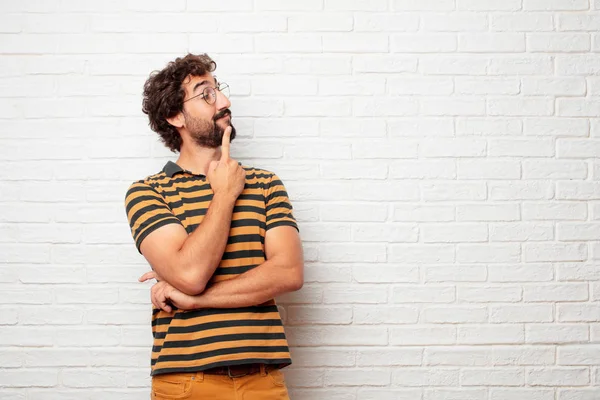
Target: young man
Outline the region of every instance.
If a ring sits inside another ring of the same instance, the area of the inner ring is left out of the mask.
[[[230,143],[237,134],[232,124],[227,84],[218,82],[213,73],[217,65],[208,55],[188,55],[171,62],[162,70],[151,75],[144,85],[143,111],[148,115],[151,127],[171,150],[180,154],[177,162],[167,162],[162,171],[132,184],[127,192],[125,202],[127,215],[136,245],[153,269],[139,280],[158,279],[151,291],[153,307],[152,330],[154,338],[151,361],[152,399],[289,399],[281,369],[291,363],[287,341],[274,297],[301,288],[303,283],[303,258],[298,229],[284,185],[274,173],[242,165],[230,157]]]

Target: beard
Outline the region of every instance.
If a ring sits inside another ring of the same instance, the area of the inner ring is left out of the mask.
[[[201,147],[212,148],[217,148],[222,145],[222,140],[224,133],[224,128],[222,128],[217,124],[217,120],[227,115],[231,115],[230,109],[225,109],[215,115],[211,122],[184,114],[186,126],[192,138],[197,145]],[[236,129],[229,121],[229,125],[232,129],[230,139],[232,142],[236,135]]]

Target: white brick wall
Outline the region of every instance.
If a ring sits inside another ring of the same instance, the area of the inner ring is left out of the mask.
[[[149,391],[150,313],[148,287],[135,281],[148,268],[130,239],[122,202],[128,183],[159,170],[171,154],[156,140],[139,108],[143,83],[149,73],[185,52],[208,52],[219,62],[218,76],[231,84],[239,138],[233,144],[234,156],[246,163],[276,171],[286,183],[299,221],[306,252],[306,282],[302,291],[280,297],[295,364],[285,372],[294,399],[385,400],[600,400],[600,107],[600,0],[317,0],[154,1],[0,0],[0,399],[147,399]]]

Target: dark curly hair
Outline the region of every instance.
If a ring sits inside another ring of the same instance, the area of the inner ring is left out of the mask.
[[[159,134],[161,139],[170,150],[174,152],[180,151],[182,140],[180,135],[176,128],[166,120],[175,116],[183,109],[183,100],[185,96],[185,91],[182,85],[185,78],[189,76],[200,76],[216,70],[216,63],[206,54],[195,55],[188,54],[184,57],[180,57],[171,62],[162,70],[152,72],[144,85],[142,111],[148,115],[150,128]]]

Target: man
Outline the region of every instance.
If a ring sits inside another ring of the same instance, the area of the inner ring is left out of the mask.
[[[188,54],[171,62],[162,70],[151,75],[144,85],[143,111],[148,115],[151,127],[171,150],[180,153],[177,162],[169,161],[160,172],[132,184],[126,194],[125,207],[135,243],[152,268],[140,281],[156,278],[158,282],[150,289],[153,306],[152,329],[154,339],[151,361],[152,399],[289,399],[281,369],[291,363],[287,341],[274,297],[301,288],[303,283],[303,258],[298,229],[284,185],[273,172],[241,165],[230,157],[230,143],[237,134],[232,124],[227,84],[218,82],[213,73],[217,65],[209,56]]]

